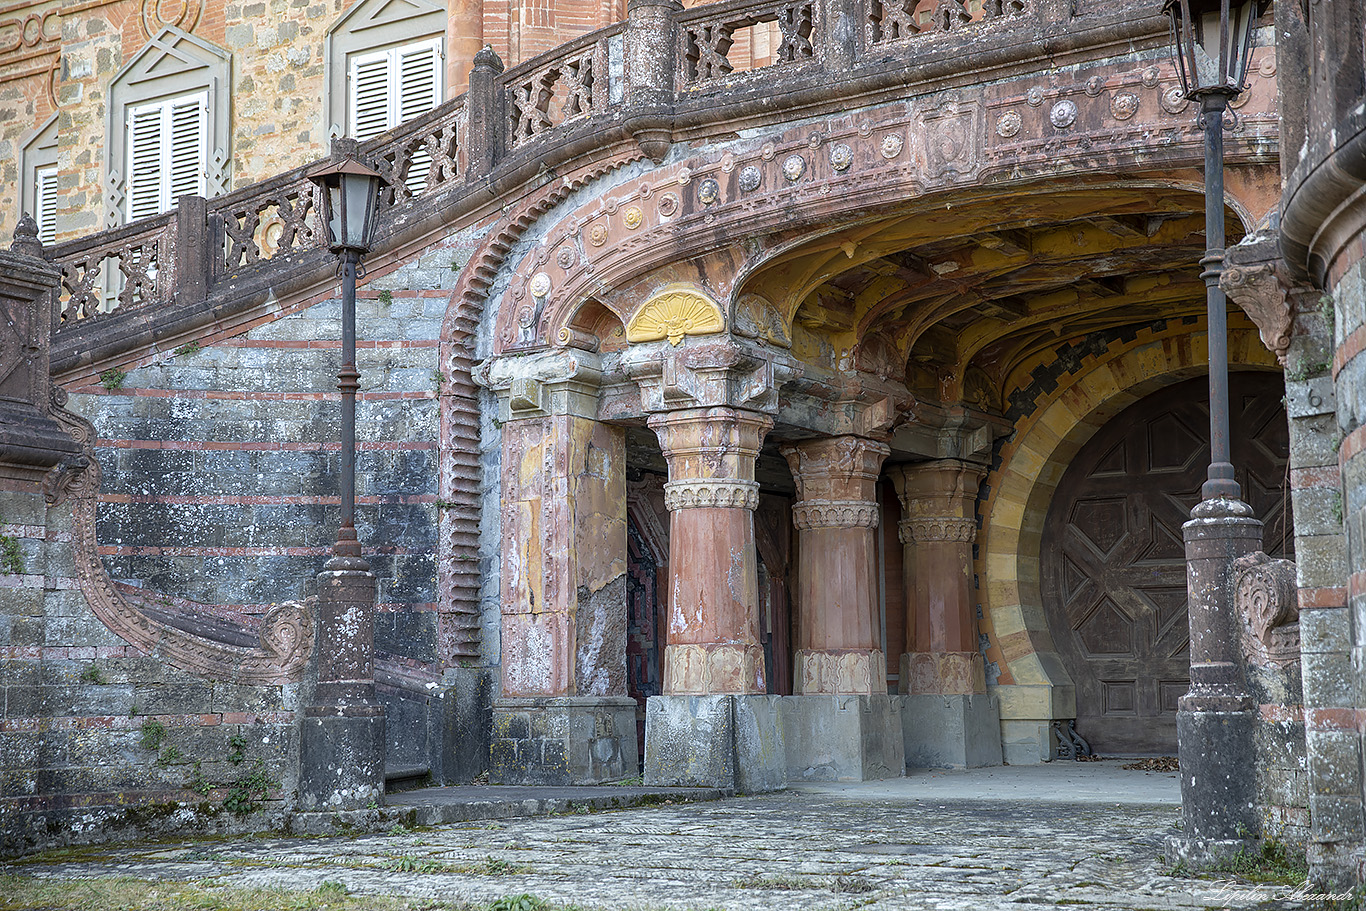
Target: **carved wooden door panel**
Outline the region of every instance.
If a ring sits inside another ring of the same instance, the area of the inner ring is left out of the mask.
[[[1128,408],[1095,434],[1075,457],[1063,477],[1046,518],[1041,555],[1042,591],[1052,637],[1076,684],[1077,730],[1100,753],[1174,753],[1176,700],[1189,689],[1189,635],[1182,527],[1198,497],[1208,464],[1207,380],[1202,377],[1160,390]],[[1244,496],[1266,525],[1265,551],[1281,556],[1290,543],[1285,478],[1288,444],[1281,376],[1267,373],[1236,373],[1231,376],[1232,455]]]

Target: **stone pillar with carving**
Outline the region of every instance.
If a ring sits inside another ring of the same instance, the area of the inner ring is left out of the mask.
[[[766,693],[764,659],[759,637],[757,602],[757,567],[752,514],[758,503],[759,486],[754,480],[755,458],[772,421],[771,417],[728,407],[689,409],[651,416],[649,426],[656,432],[669,465],[669,481],[665,487],[665,502],[670,512],[670,619],[664,658],[663,691],[670,695],[745,695]]]
[[[753,512],[760,499],[754,464],[778,407],[777,387],[796,374],[796,363],[782,350],[722,335],[727,320],[713,296],[703,287],[677,284],[665,288],[644,301],[626,323],[625,336],[632,346],[622,355],[621,368],[639,384],[641,405],[659,441],[670,472],[664,495],[670,514],[668,601],[669,617],[662,694],[647,701],[645,781],[652,785],[720,786],[750,792],[785,788],[787,781],[785,752],[778,714],[779,697],[767,695],[764,657],[759,628],[757,560]]]
[[[630,777],[639,771],[634,704],[626,690],[626,559],[625,437],[623,429],[596,420],[600,370],[596,353],[572,348],[525,357],[497,358],[482,365],[476,379],[498,394],[502,429],[501,692],[495,701],[490,756],[492,781],[508,784],[587,784]]]
[[[797,487],[798,497],[793,506],[793,521],[800,539],[796,604],[799,612],[794,696],[785,698],[780,708],[787,737],[789,775],[826,779],[863,780],[898,777],[904,774],[904,750],[900,711],[886,691],[886,667],[878,605],[876,528],[880,519],[875,490],[881,464],[890,451],[886,444],[850,434],[803,442],[782,448]],[[822,736],[805,736],[807,732],[821,732]]]
[[[882,650],[877,601],[876,531],[878,512],[875,490],[881,463],[890,450],[885,444],[851,435],[803,442],[783,449],[798,488],[792,516],[799,535],[798,600],[799,618],[794,692],[798,694],[861,695],[886,694],[886,661]]]
[[[951,459],[895,467],[890,473],[904,512],[898,534],[905,548],[908,650],[900,658],[901,691],[907,696],[903,718],[908,766],[972,766],[999,765],[1002,761],[998,704],[987,694],[982,655],[978,647],[972,550],[977,528],[975,513],[978,486],[986,471],[985,466]],[[948,737],[921,738],[928,729],[949,732]]]

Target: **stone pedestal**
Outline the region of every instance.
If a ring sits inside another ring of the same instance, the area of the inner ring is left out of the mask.
[[[490,755],[490,781],[497,784],[574,785],[605,783],[633,777],[639,773],[635,699],[623,697],[600,697],[507,698],[494,702]]]
[[[385,715],[375,693],[373,658],[373,620],[376,588],[375,579],[366,561],[358,557],[333,557],[318,577],[318,623],[317,680],[312,703],[305,710],[301,731],[300,776],[298,808],[303,811],[362,809],[384,799]]]
[[[881,646],[880,624],[877,612],[877,571],[875,530],[878,523],[876,483],[882,461],[890,451],[887,445],[853,435],[803,442],[783,449],[797,486],[798,498],[793,507],[793,520],[799,534],[798,597],[799,618],[794,693],[801,695],[870,695],[886,693],[886,661]]]
[[[780,706],[785,697],[750,695],[707,695],[703,696],[667,695],[650,697],[647,703],[645,784],[654,787],[713,787],[733,789],[744,794],[780,790],[788,786],[787,763]]]
[[[1260,548],[1263,524],[1254,518],[1250,506],[1236,499],[1215,498],[1201,502],[1192,510],[1192,519],[1183,526],[1187,560],[1190,628],[1191,688],[1178,702],[1177,725],[1181,777],[1183,833],[1168,837],[1166,857],[1197,868],[1222,863],[1242,850],[1255,852],[1260,830],[1257,808],[1255,757],[1255,707],[1246,687],[1240,653],[1240,620],[1233,613],[1232,567],[1235,560]]]
[[[923,694],[900,697],[900,718],[904,736],[904,752],[906,768],[973,768],[1003,765],[1003,751],[999,705],[995,697],[987,694]]]
[[[781,697],[779,708],[789,782],[814,781],[862,781],[901,777],[905,774],[901,698],[884,695],[800,695]]]

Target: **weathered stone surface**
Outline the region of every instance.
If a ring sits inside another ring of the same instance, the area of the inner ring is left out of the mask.
[[[786,771],[788,782],[794,784],[817,781],[861,781],[902,777],[906,770],[900,698],[888,696],[849,696],[799,695],[782,697],[778,708],[786,754]]]
[[[976,768],[1002,765],[1003,752],[999,705],[995,695],[922,694],[899,697],[906,769],[935,768]],[[1026,762],[1041,761],[1031,756],[1024,756]]]

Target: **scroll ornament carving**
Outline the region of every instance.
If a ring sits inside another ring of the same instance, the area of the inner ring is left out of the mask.
[[[904,518],[898,525],[899,538],[902,544],[936,542],[949,542],[970,543],[975,540],[977,528],[975,519],[959,517]]]
[[[1299,661],[1300,652],[1298,596],[1295,563],[1282,559],[1274,559],[1260,551],[1235,560],[1232,568],[1235,610],[1242,620],[1245,653],[1250,661],[1283,666]]]
[[[757,508],[759,499],[759,486],[756,482],[734,479],[694,479],[683,481],[670,481],[664,485],[664,498],[666,508],[671,511],[693,508],[743,508],[753,510]]]
[[[796,528],[803,529],[838,527],[862,527],[871,528],[877,526],[879,514],[877,504],[858,500],[827,500],[815,499],[795,503],[792,508],[793,521]]]
[[[205,637],[171,625],[144,610],[137,593],[123,591],[115,585],[99,555],[96,533],[97,496],[101,486],[101,470],[93,452],[94,430],[88,421],[54,406],[53,415],[81,446],[85,465],[56,466],[43,484],[50,503],[57,503],[69,495],[74,529],[72,549],[81,590],[96,617],[118,636],[145,654],[157,654],[175,667],[204,677],[250,685],[279,685],[302,677],[315,642],[312,605],[286,601],[267,612],[259,628],[259,645],[252,649]],[[54,405],[65,401],[65,393],[54,388]]]
[[[1236,303],[1258,327],[1262,342],[1273,352],[1284,366],[1291,333],[1294,313],[1288,296],[1272,263],[1264,263],[1248,266],[1226,264],[1220,279],[1220,285],[1228,297]]]
[[[672,289],[659,293],[647,301],[631,318],[626,327],[627,340],[633,343],[648,342],[667,338],[671,345],[678,346],[685,335],[701,335],[718,333],[724,330],[725,322],[719,306],[707,296],[695,291],[683,289]]]

